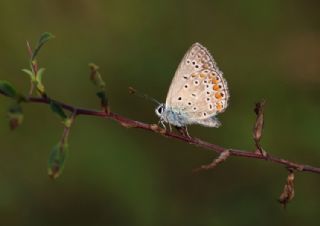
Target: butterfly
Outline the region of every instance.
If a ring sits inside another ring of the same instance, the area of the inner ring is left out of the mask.
[[[221,124],[216,117],[217,114],[224,112],[228,105],[229,93],[227,83],[223,76],[223,73],[219,70],[215,61],[207,49],[199,43],[194,43],[185,54],[176,71],[170,86],[165,103],[160,104],[155,110],[156,114],[160,117],[160,121],[164,126],[164,122],[168,123],[171,129],[171,126],[186,128],[187,125],[193,124],[197,124],[208,127],[219,127]]]

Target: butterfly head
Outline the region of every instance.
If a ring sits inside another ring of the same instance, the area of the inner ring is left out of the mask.
[[[165,110],[165,105],[163,103],[159,105],[155,110],[156,116],[157,114],[160,118]]]

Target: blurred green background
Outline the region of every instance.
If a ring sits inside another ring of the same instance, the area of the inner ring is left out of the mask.
[[[193,125],[188,131],[193,135],[223,146],[249,150],[253,149],[252,130],[254,119],[253,104],[264,97],[267,101],[265,130],[262,143],[268,152],[291,160],[320,166],[319,128],[320,124],[320,32],[319,1],[286,0],[282,1],[221,1],[123,0],[31,1],[5,0],[0,2],[0,61],[0,79],[10,80],[21,92],[27,92],[29,83],[27,76],[20,71],[28,66],[26,40],[36,43],[40,34],[45,31],[51,32],[57,37],[48,43],[39,55],[39,63],[46,68],[44,79],[48,94],[57,99],[83,107],[98,108],[98,101],[94,94],[95,88],[90,84],[88,63],[94,62],[100,66],[100,71],[106,82],[112,110],[129,117],[151,123],[157,123],[153,105],[147,101],[128,94],[127,87],[132,86],[164,102],[171,79],[177,66],[185,52],[193,42],[200,42],[210,50],[229,83],[231,98],[229,109],[220,116],[223,126],[217,130]],[[287,172],[283,167],[263,161],[232,158],[213,170],[194,175],[190,171],[200,165],[211,161],[216,154],[184,143],[139,130],[123,128],[113,121],[90,117],[79,117],[73,126],[70,137],[70,152],[64,172],[58,180],[52,181],[46,175],[47,160],[51,147],[61,138],[62,126],[57,117],[44,105],[24,105],[25,121],[14,133],[9,130],[5,112],[12,102],[0,95],[0,225],[9,225],[202,225],[319,225],[320,198],[319,194],[320,176],[308,173],[296,173],[296,196],[285,211],[276,201],[282,191]]]

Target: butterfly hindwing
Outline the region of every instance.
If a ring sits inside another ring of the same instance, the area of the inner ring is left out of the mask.
[[[168,92],[166,103],[166,107],[177,109],[185,115],[186,115],[191,123],[208,124],[209,127],[212,123],[209,119],[219,113],[224,111],[227,107],[229,95],[227,84],[222,73],[218,68],[213,58],[205,47],[198,43],[194,43],[187,52],[178,67]]]

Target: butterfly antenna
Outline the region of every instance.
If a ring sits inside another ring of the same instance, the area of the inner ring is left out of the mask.
[[[129,89],[129,93],[143,98],[149,100],[158,105],[160,104],[160,102],[146,94],[143,94],[139,92],[135,89],[132,87],[127,88]]]

